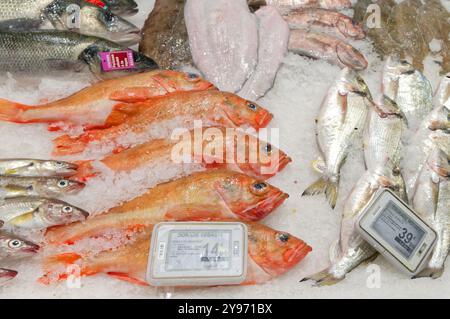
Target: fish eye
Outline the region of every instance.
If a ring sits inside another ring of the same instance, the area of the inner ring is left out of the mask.
[[[195,80],[199,79],[199,75],[198,75],[194,73],[187,73],[187,75],[186,75],[189,80]]]
[[[264,147],[264,151],[268,154],[271,154],[272,150],[272,146],[270,144],[266,144]]]
[[[265,189],[266,187],[267,189],[267,184],[263,182],[257,182],[253,184],[253,188],[258,191],[261,191]]]
[[[257,106],[253,103],[252,102],[248,102],[247,104],[248,108],[249,108],[254,111],[258,110],[257,109]]]
[[[9,249],[10,248],[14,248],[12,249],[19,248],[23,245],[23,243],[21,240],[15,239],[13,239],[8,242]]]
[[[112,23],[117,21],[117,17],[112,14],[113,13],[108,12],[104,12],[104,18],[107,23]]]
[[[70,206],[64,206],[62,209],[63,212],[66,213],[71,213],[73,212],[73,208]]]
[[[64,188],[68,186],[69,184],[70,183],[66,180],[61,180],[58,182],[58,186],[61,188]]]
[[[64,163],[60,161],[56,161],[55,163],[57,167],[58,166],[60,167],[64,166]]]
[[[284,233],[281,233],[277,235],[277,237],[280,241],[284,243],[288,241],[290,237],[288,234]]]

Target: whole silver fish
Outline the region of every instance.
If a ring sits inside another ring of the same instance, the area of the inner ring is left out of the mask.
[[[17,276],[18,272],[17,271],[3,268],[0,268],[0,286],[13,279]]]
[[[308,277],[304,280],[314,280],[317,286],[332,285],[344,279],[347,274],[363,262],[371,259],[377,256],[376,250],[363,239],[358,233],[355,228],[355,223],[366,206],[376,192],[382,188],[389,188],[393,190],[402,198],[406,198],[406,194],[402,177],[392,164],[378,167],[374,170],[369,170],[362,176],[353,189],[347,200],[342,213],[341,227],[339,240],[331,247],[330,252],[331,266],[323,271]]]
[[[366,167],[370,170],[383,165],[390,161],[396,167],[400,167],[400,162],[402,154],[403,144],[403,135],[407,127],[406,121],[402,113],[395,102],[384,95],[381,102],[377,104],[377,109],[371,109],[369,113],[369,117],[364,136],[364,150]]]
[[[333,209],[336,204],[338,193],[340,174],[340,170],[345,161],[351,146],[359,144],[361,140],[369,106],[373,105],[372,98],[368,87],[360,75],[354,71],[346,68],[342,72],[334,86],[330,88],[322,105],[317,121],[316,129],[317,131],[317,141],[323,157],[319,158],[316,167],[319,171],[322,171],[322,177],[304,191],[303,195],[312,195],[324,193]]]
[[[431,153],[417,181],[415,191],[413,195],[413,205],[415,210],[428,224],[432,226],[437,233],[438,237],[436,246],[426,268],[415,277],[428,277],[437,278],[441,276],[444,270],[445,261],[450,251],[450,172],[449,155],[436,147]]]
[[[0,259],[15,259],[32,256],[37,253],[40,247],[36,244],[29,241],[19,236],[2,231],[0,231]]]
[[[100,37],[125,45],[132,45],[138,43],[140,39],[140,29],[131,23],[116,15],[108,10],[82,0],[2,0],[0,3],[0,28],[4,30],[17,30],[22,31],[39,29],[47,21],[51,23],[54,28],[58,30],[67,30],[76,32],[81,34]]]
[[[437,107],[443,105],[447,103],[450,103],[449,98],[450,100],[450,73],[447,73],[441,80],[437,90],[436,90],[434,102],[436,108]]]
[[[32,229],[44,229],[48,227],[59,225],[63,225],[78,221],[85,220],[89,215],[88,213],[81,209],[59,200],[40,197],[17,197],[15,198],[0,200],[0,219],[7,225],[23,228]]]
[[[0,176],[13,177],[68,177],[76,174],[78,166],[77,164],[60,161],[50,160],[28,159],[0,159]]]
[[[395,101],[405,115],[411,128],[416,128],[419,123],[424,119],[433,108],[433,93],[431,85],[427,78],[419,71],[415,69],[410,63],[405,60],[400,60],[392,56],[388,58],[383,71],[383,94]]]
[[[58,196],[74,194],[80,191],[84,188],[85,184],[83,183],[62,178],[25,177],[0,177],[0,198],[8,198],[28,196],[59,197]]]
[[[133,51],[133,56],[135,63],[135,68],[131,69],[107,72],[102,72],[102,61],[100,56],[100,52],[121,51],[125,48],[117,44],[100,38],[82,35],[67,31],[47,31],[25,32],[0,31],[0,72],[23,73],[37,75],[52,73],[59,71],[67,71],[80,72],[87,66],[93,74],[100,78],[105,79],[120,75],[126,75],[130,73],[142,72],[158,68],[157,64],[151,59],[140,53]]]

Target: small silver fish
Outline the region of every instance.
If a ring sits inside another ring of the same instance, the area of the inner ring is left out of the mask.
[[[427,277],[438,278],[443,274],[445,261],[450,251],[450,172],[449,155],[438,148],[435,148],[430,155],[418,178],[413,196],[413,206],[416,212],[430,225],[434,228],[438,235],[436,246],[426,268],[414,277]]]
[[[399,60],[396,56],[392,56],[387,59],[383,72],[383,94],[387,96],[396,102],[405,115],[411,128],[416,128],[418,124],[422,121],[433,108],[433,94],[432,87],[429,81],[421,72],[417,70],[406,60]]]
[[[37,253],[40,247],[38,245],[31,242],[19,236],[2,231],[0,231],[0,259],[15,259],[32,256]]]
[[[306,280],[314,280],[317,286],[332,285],[344,279],[346,275],[363,262],[371,259],[377,256],[376,250],[363,239],[357,232],[355,228],[355,223],[366,206],[376,192],[382,188],[389,188],[395,191],[401,198],[406,199],[406,194],[403,180],[398,170],[394,168],[392,164],[381,166],[372,171],[368,170],[360,179],[356,184],[349,197],[343,209],[340,234],[339,240],[331,247],[330,252],[331,266],[323,271],[303,279]]]
[[[85,184],[80,182],[61,178],[26,177],[0,177],[0,198],[9,198],[25,196],[32,196],[55,197],[76,193],[84,188]]]
[[[13,279],[17,276],[18,272],[17,271],[3,268],[0,268],[0,286]]]
[[[435,107],[437,107],[443,105],[447,103],[450,103],[449,98],[450,100],[450,73],[447,73],[441,80],[437,90],[436,91],[434,101]]]
[[[0,159],[0,176],[19,177],[68,177],[75,174],[79,165],[61,161],[30,159]]]
[[[78,221],[85,220],[89,215],[88,213],[81,209],[59,200],[39,197],[17,197],[15,198],[0,200],[0,218],[5,224],[17,227],[31,229],[44,229],[48,227],[59,225],[63,225]]]
[[[323,156],[317,160],[315,166],[317,170],[322,172],[322,177],[304,191],[303,196],[308,195],[325,194],[332,208],[334,208],[337,200],[340,175],[340,170],[345,161],[351,146],[362,144],[362,134],[368,111],[368,107],[374,105],[369,89],[363,79],[359,74],[352,70],[345,68],[342,72],[339,78],[329,91],[322,105],[317,121],[316,127],[318,144]]]

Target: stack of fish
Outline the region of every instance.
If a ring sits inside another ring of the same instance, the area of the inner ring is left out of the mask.
[[[77,166],[73,164],[59,161],[26,159],[11,159],[7,160],[0,160],[0,226],[0,242],[0,259],[9,260],[33,255],[38,251],[39,246],[14,234],[15,229],[36,229],[41,230],[51,226],[67,224],[87,218],[88,213],[76,207],[57,199],[50,198],[78,192],[84,187],[83,183],[69,180],[65,178],[75,173]],[[13,278],[17,275],[16,271],[1,269],[0,274],[0,283]],[[5,232],[5,228],[13,232]]]
[[[323,156],[314,163],[314,168],[321,173],[322,177],[305,191],[304,196],[325,193],[333,209],[337,202],[341,168],[348,154],[356,146],[360,150],[364,144],[365,163],[367,171],[358,181],[345,202],[342,213],[341,230],[339,239],[330,251],[331,267],[308,278],[313,280],[319,285],[330,285],[344,279],[346,274],[363,262],[377,256],[377,252],[356,233],[355,222],[376,191],[381,188],[391,188],[401,198],[412,205],[418,214],[422,216],[438,233],[438,242],[428,266],[418,277],[430,276],[437,279],[442,273],[445,260],[450,250],[450,222],[449,179],[450,137],[449,133],[450,99],[450,83],[448,75],[444,77],[434,99],[429,81],[407,61],[391,56],[386,63],[383,76],[382,97],[378,103],[374,102],[367,86],[361,76],[354,71],[344,70],[334,86],[328,91],[317,120],[318,143]],[[408,144],[413,149],[409,155],[404,144]]]
[[[102,68],[102,53],[109,52],[123,51],[130,45],[138,43],[140,39],[140,29],[114,13],[110,9],[120,14],[132,14],[137,12],[137,4],[133,1],[105,1],[63,0],[5,0],[0,3],[0,72],[24,73],[31,75],[39,75],[68,70],[79,72],[87,66],[99,79],[157,68],[156,64],[151,58],[132,50],[134,67],[123,70],[112,71]]]
[[[54,156],[76,157],[83,159],[78,164],[73,180],[90,183],[106,174],[117,174],[139,170],[143,174],[151,175],[160,170],[166,171],[165,180],[158,180],[157,186],[149,184],[143,194],[133,198],[126,198],[118,207],[110,207],[86,220],[52,228],[47,231],[45,240],[50,255],[55,248],[70,250],[45,259],[43,282],[48,283],[66,278],[66,266],[73,263],[80,265],[83,276],[103,273],[135,283],[144,284],[152,228],[154,224],[163,221],[184,221],[237,220],[247,223],[249,230],[249,258],[251,265],[244,284],[264,282],[285,272],[302,260],[312,250],[307,244],[292,235],[274,230],[257,223],[283,203],[288,195],[264,181],[284,168],[292,159],[273,146],[244,131],[245,127],[255,130],[266,127],[272,119],[272,114],[257,104],[231,93],[218,91],[211,83],[194,74],[165,70],[157,70],[99,82],[65,99],[42,105],[30,106],[4,100],[0,104],[0,120],[22,123],[48,123],[50,130],[60,135],[54,141]],[[186,164],[175,161],[174,156],[182,143],[171,138],[176,129],[181,129],[182,142],[197,145],[196,134],[200,135],[200,148],[193,147],[181,158],[191,160]],[[80,136],[65,134],[68,127],[71,132],[82,131]],[[196,127],[197,120],[204,124],[201,128]],[[179,169],[190,163],[191,169]]]

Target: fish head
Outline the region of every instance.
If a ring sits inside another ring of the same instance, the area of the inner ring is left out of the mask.
[[[211,89],[215,89],[213,84],[203,79],[200,75],[193,73],[187,73],[168,70],[165,70],[160,72],[152,77],[155,80],[166,89],[169,93],[181,91],[201,91]]]
[[[0,255],[7,258],[18,258],[27,257],[33,255],[37,253],[40,247],[36,244],[35,244],[16,235],[11,234],[2,232],[0,234],[0,245],[1,249]]]
[[[399,167],[392,162],[388,157],[383,165],[378,166],[375,170],[376,182],[377,187],[387,188],[393,191],[401,198],[407,202],[407,198],[406,185],[403,176]]]
[[[406,117],[404,113],[403,113],[397,103],[386,95],[383,95],[379,104],[374,104],[376,108],[376,110],[380,117],[384,118],[389,117],[396,117],[401,119],[405,121],[406,123]]]
[[[360,25],[356,22],[352,20],[350,24],[345,21],[340,19],[337,23],[337,27],[339,31],[343,34],[356,39],[362,39],[366,36],[363,30]]]
[[[405,59],[401,59],[398,55],[392,55],[387,58],[384,68],[384,73],[388,74],[395,77],[398,76],[404,75],[411,74],[415,72],[415,69],[413,65]]]
[[[293,267],[305,257],[312,249],[302,240],[286,232],[283,232],[272,229],[264,225],[250,222],[248,232],[249,232],[248,239],[249,250],[251,258],[266,272],[270,275],[275,277],[284,273]]]
[[[245,220],[252,221],[259,220],[265,217],[285,201],[290,196],[277,188],[265,182],[240,173],[235,173],[230,175],[228,174],[214,183],[214,188],[229,209],[236,215]]]
[[[341,93],[353,93],[367,98],[372,101],[372,96],[369,88],[367,84],[361,75],[356,71],[352,69],[348,68],[344,68],[341,73],[338,86]]]
[[[81,209],[62,201],[54,199],[46,199],[39,208],[38,213],[40,217],[49,227],[51,226],[64,225],[79,221],[85,220],[89,215],[87,212]]]
[[[3,284],[8,281],[11,280],[16,277],[18,273],[17,271],[8,269],[0,268],[0,285]]]
[[[445,178],[449,178],[450,176],[450,156],[444,151],[438,147],[436,146],[431,152],[427,160],[427,164],[430,169],[440,176]]]
[[[78,168],[77,164],[61,161],[47,160],[49,161],[42,161],[40,165],[41,170],[46,173],[49,173],[56,176],[71,176],[75,174],[76,174]]]
[[[45,182],[45,187],[48,192],[55,194],[71,194],[76,193],[80,191],[85,187],[84,183],[72,180],[61,178],[63,179],[58,179],[52,178],[54,179],[46,179]]]
[[[136,14],[139,12],[138,8],[138,4],[133,0],[106,0],[106,8],[113,12],[114,12],[119,15],[125,16],[126,15],[128,16]]]
[[[260,106],[254,102],[246,100],[238,96],[231,93],[222,92],[222,100],[220,104],[222,109],[226,115],[228,121],[231,121],[233,125],[237,127],[242,126],[249,126],[258,129],[266,127],[272,119],[273,115],[267,110]]]
[[[368,63],[364,56],[356,49],[346,43],[340,42],[336,47],[336,53],[339,60],[344,66],[349,67],[356,70],[362,70],[367,69]]]

